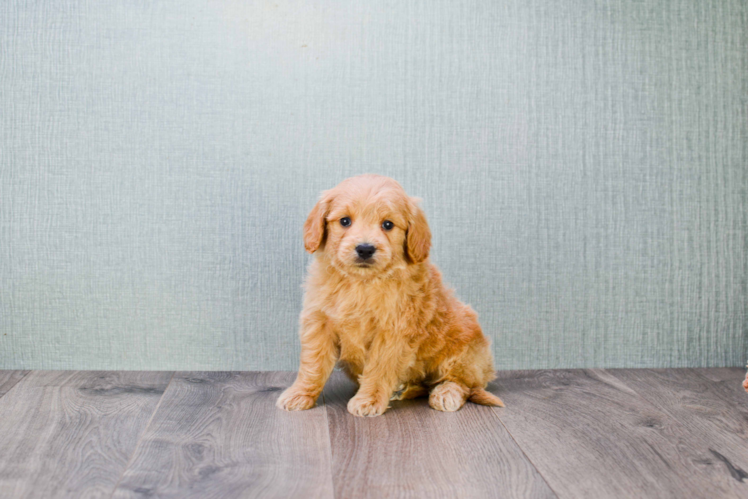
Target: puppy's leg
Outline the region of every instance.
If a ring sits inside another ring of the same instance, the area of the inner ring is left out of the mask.
[[[429,405],[434,409],[441,411],[451,412],[459,410],[465,403],[470,393],[470,389],[462,384],[450,381],[445,381],[432,389],[429,399]]]
[[[347,407],[349,412],[356,416],[379,416],[387,409],[389,400],[397,387],[398,383],[416,352],[414,345],[413,338],[407,335],[388,332],[377,336],[371,346],[367,356],[366,363],[360,381],[360,387],[357,393],[349,402]]]
[[[302,329],[301,338],[302,350],[299,371],[294,384],[281,394],[276,403],[277,407],[286,410],[305,410],[313,407],[333,369],[338,355],[338,351],[334,335],[322,313],[305,316],[302,320]]]

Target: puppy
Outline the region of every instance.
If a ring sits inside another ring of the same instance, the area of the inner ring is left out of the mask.
[[[422,210],[394,179],[375,175],[363,175],[348,179],[323,194],[309,215],[304,226],[305,250],[315,255],[306,278],[304,304],[300,319],[301,357],[298,375],[293,385],[280,395],[276,406],[286,410],[305,410],[313,407],[336,363],[358,386],[357,394],[348,402],[348,411],[355,416],[378,416],[385,412],[391,399],[408,399],[429,394],[430,407],[442,411],[457,411],[468,400],[483,405],[504,406],[499,398],[485,390],[486,384],[495,377],[489,341],[483,334],[474,311],[459,301],[444,285],[439,271],[428,259],[432,235]]]

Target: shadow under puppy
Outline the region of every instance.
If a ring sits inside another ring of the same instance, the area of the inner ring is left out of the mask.
[[[278,398],[277,407],[287,410],[305,410],[313,407],[336,363],[359,385],[357,393],[348,403],[348,411],[357,416],[377,416],[386,411],[390,399],[409,399],[428,394],[430,407],[443,411],[457,411],[468,400],[483,405],[504,406],[499,398],[485,390],[486,384],[495,377],[489,341],[483,334],[474,311],[459,301],[443,284],[440,272],[428,259],[432,235],[423,211],[395,180],[378,175],[363,175],[347,179],[331,190],[325,191],[309,215],[304,227],[305,249],[316,256],[308,269],[303,310],[300,317],[301,357],[297,380]]]

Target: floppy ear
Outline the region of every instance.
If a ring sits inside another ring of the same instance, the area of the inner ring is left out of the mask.
[[[329,210],[330,197],[323,193],[322,197],[318,201],[308,216],[303,228],[304,245],[307,252],[314,253],[319,247],[323,241],[325,236],[326,221],[326,217]]]
[[[431,233],[426,218],[425,214],[418,204],[418,198],[411,198],[411,215],[406,235],[406,254],[409,260],[413,263],[418,263],[423,261],[428,257],[431,244]]]

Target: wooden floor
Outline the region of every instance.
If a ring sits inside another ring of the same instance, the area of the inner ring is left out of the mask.
[[[522,371],[502,372],[489,389],[500,395],[508,407],[495,409],[469,404],[454,414],[431,411],[425,399],[394,403],[383,417],[357,419],[346,412],[346,401],[355,393],[351,383],[336,372],[315,409],[287,414],[273,405],[281,390],[291,384],[294,374],[275,372],[0,372],[0,497],[748,497],[748,395],[741,386],[742,369],[720,369]]]

